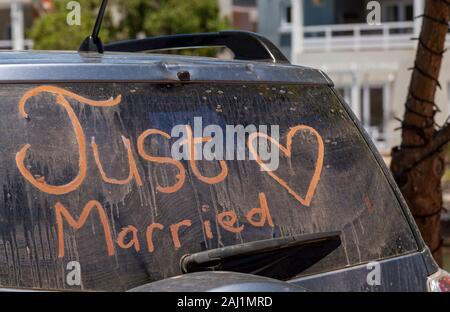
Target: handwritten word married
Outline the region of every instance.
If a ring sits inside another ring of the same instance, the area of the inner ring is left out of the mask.
[[[85,224],[92,211],[96,210],[102,226],[108,255],[112,257],[115,253],[115,246],[108,217],[102,205],[97,201],[91,199],[84,207],[78,220],[73,217],[67,208],[59,202],[56,203],[55,208],[58,237],[58,257],[64,257],[65,253],[64,226],[64,220],[73,228],[77,230],[81,229]],[[250,209],[245,216],[247,224],[257,228],[266,226],[274,227],[265,193],[259,193],[259,199],[260,203],[258,207]],[[138,252],[142,249],[138,230],[133,224],[125,227],[119,232],[115,241],[120,248],[125,249],[133,248]],[[245,224],[238,225],[238,217],[235,211],[229,210],[217,214],[215,221],[223,230],[232,233],[241,233],[245,228]],[[169,226],[169,230],[173,245],[176,250],[182,247],[182,243],[179,236],[179,228],[187,228],[192,226],[192,220],[186,219]],[[155,232],[164,230],[166,226],[159,223],[153,223],[148,225],[144,233],[145,237],[147,251],[151,253],[155,250],[153,239]],[[206,237],[210,239],[214,238],[211,226],[211,220],[203,220],[202,225],[204,229]]]

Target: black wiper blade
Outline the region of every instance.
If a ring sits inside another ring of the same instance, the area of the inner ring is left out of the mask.
[[[341,232],[322,232],[324,233],[306,234],[258,241],[230,246],[183,256],[180,261],[181,269],[183,273],[189,273],[203,271],[229,271],[253,274],[280,279],[288,279],[296,276],[322,259],[336,249],[341,245]]]

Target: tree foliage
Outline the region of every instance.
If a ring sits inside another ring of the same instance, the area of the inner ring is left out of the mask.
[[[119,16],[119,23],[113,23],[111,14],[107,14],[102,27],[101,36],[104,43],[115,40],[135,38],[139,36],[150,36],[182,33],[205,32],[216,31],[226,28],[228,24],[225,19],[220,18],[218,5],[216,0],[191,0],[187,1],[173,0],[112,0],[109,6],[109,11],[114,10]],[[55,1],[55,7],[53,11],[43,15],[36,20],[28,33],[29,38],[35,41],[34,49],[70,50],[77,49],[84,38],[91,33],[101,0],[78,0],[81,6],[81,25],[69,26],[66,21],[68,12],[67,6],[68,0]]]
[[[28,32],[28,37],[34,41],[34,48],[40,50],[73,50],[78,48],[85,37],[87,37],[92,31],[98,11],[100,1],[96,0],[78,0],[81,7],[81,21],[80,25],[67,25],[67,15],[70,11],[67,8],[67,4],[71,1],[54,1],[54,8],[52,12],[43,15],[34,22],[32,27]],[[102,40],[108,40],[113,36],[114,30],[109,15],[104,19],[104,26],[102,29]]]
[[[224,20],[219,18],[219,8],[216,0],[192,0],[188,1],[170,0],[152,0],[148,1],[138,0],[119,0],[127,15],[122,22],[121,28],[127,31],[129,37],[135,37],[141,33],[147,36],[164,35],[180,33],[206,32],[217,31],[226,27],[228,23]]]

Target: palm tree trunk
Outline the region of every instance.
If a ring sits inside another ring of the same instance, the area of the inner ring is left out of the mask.
[[[443,129],[436,129],[434,117],[439,108],[434,104],[436,89],[440,86],[438,79],[444,52],[445,41],[449,26],[450,0],[426,0],[425,11],[420,36],[407,99],[405,105],[406,109],[402,123],[402,139],[401,146],[392,149],[392,157],[391,170],[410,208],[425,241],[429,247],[438,263],[442,263],[442,254],[441,250],[442,242],[440,230],[440,215],[443,206],[441,180],[443,174],[445,170],[445,163],[441,153],[443,147],[450,139],[450,126],[446,124]]]

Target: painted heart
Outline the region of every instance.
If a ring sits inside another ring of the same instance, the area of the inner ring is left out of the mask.
[[[264,133],[255,132],[250,135],[247,143],[250,152],[254,157],[259,166],[280,185],[291,195],[304,206],[309,207],[310,205],[320,178],[323,166],[324,154],[324,144],[321,136],[314,128],[304,125],[300,125],[291,128],[287,135],[286,147],[282,145],[276,140]],[[254,140],[259,137],[264,138],[279,148],[279,149],[286,157],[291,158],[292,154],[292,139],[300,131],[308,131],[316,137],[318,145],[318,152],[314,172],[309,184],[306,195],[304,197],[297,192],[283,179],[267,167],[259,156],[253,144]]]

